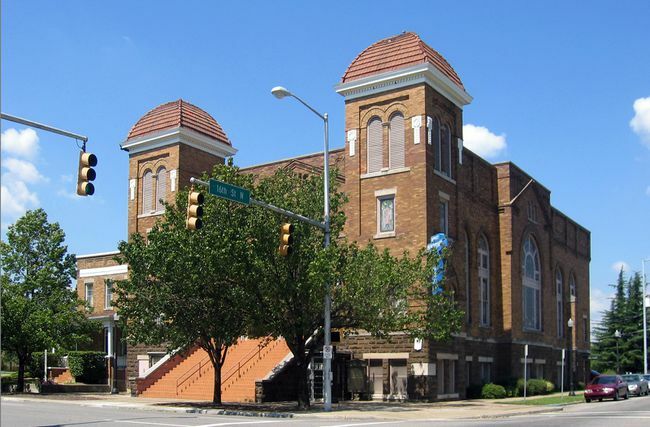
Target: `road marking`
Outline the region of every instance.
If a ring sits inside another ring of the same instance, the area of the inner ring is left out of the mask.
[[[359,426],[372,425],[389,424],[393,424],[402,423],[406,421],[386,421],[384,422],[372,422],[360,423],[346,424],[332,425],[320,426],[323,427],[352,427]]]
[[[112,420],[112,421],[120,423],[138,424],[151,425],[167,426],[176,427],[188,427],[188,425],[186,424],[180,424],[162,423],[156,422],[138,421],[126,420],[122,420],[116,419],[118,420]]]
[[[233,425],[257,424],[267,423],[271,423],[286,422],[286,420],[257,420],[255,421],[236,421],[220,423],[208,424],[193,426],[191,427],[213,427]]]

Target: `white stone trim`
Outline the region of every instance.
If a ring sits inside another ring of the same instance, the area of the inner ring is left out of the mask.
[[[79,270],[79,278],[86,278],[91,277],[112,275],[121,274],[126,274],[128,271],[128,264],[123,264],[121,265],[107,267],[103,267],[82,269]]]
[[[422,116],[417,115],[419,116],[413,116],[411,122],[413,130],[414,141],[414,145],[420,144],[420,130],[422,123]]]
[[[546,364],[546,360],[544,359],[535,359],[534,364]]]
[[[446,180],[455,185],[456,183],[456,181],[452,178],[434,169],[434,174]]]
[[[436,376],[436,363],[429,363],[419,362],[417,363],[412,363],[411,366],[412,372],[414,376]]]
[[[533,362],[533,358],[526,358],[526,362],[524,362],[524,358],[520,358],[520,363],[522,364],[526,363],[528,364],[532,364]]]
[[[432,117],[428,116],[427,117],[427,141],[428,145],[431,145],[432,143],[432,135],[433,121]]]
[[[462,165],[463,163],[463,149],[464,143],[462,139],[461,138],[457,138],[458,154],[458,163]]]
[[[466,362],[473,362],[473,356],[469,355],[471,356],[466,356],[465,359]]]
[[[132,202],[135,198],[136,182],[136,179],[130,179],[129,182],[129,198]]]
[[[356,152],[357,130],[358,129],[352,129],[347,131],[347,140],[349,144],[349,155],[350,157],[354,156]]]
[[[363,353],[362,355],[362,359],[409,359],[409,353]]]
[[[378,197],[392,195],[396,195],[397,191],[396,188],[390,188],[388,189],[376,190],[374,193],[375,197]]]
[[[172,169],[174,170],[171,170],[169,175],[170,177],[170,190],[171,192],[175,192],[176,191],[177,175],[177,169]]]
[[[450,199],[450,195],[442,191],[439,191],[439,198],[443,200],[448,202]]]
[[[493,357],[491,357],[479,356],[478,359],[479,362],[488,363],[493,363],[494,361]]]
[[[426,83],[462,109],[464,105],[468,105],[473,99],[469,94],[450,79],[436,67],[428,62],[408,67],[373,75],[367,77],[336,85],[335,90],[347,100],[351,100],[421,83]]]
[[[438,360],[458,360],[459,358],[458,354],[444,353],[437,353],[436,356]]]
[[[410,171],[410,167],[400,167],[402,168],[387,169],[383,169],[379,171],[363,174],[360,177],[360,179],[364,179],[382,176],[400,173],[406,172]]]
[[[177,143],[184,144],[216,156],[224,158],[232,156],[236,154],[238,150],[231,146],[218,140],[184,127],[178,127],[171,129],[167,129],[154,133],[144,135],[140,137],[125,141],[121,146],[122,150],[128,151],[131,155]]]
[[[109,252],[95,253],[91,254],[77,255],[76,258],[77,260],[97,257],[111,255],[115,255],[120,253],[120,251],[111,251]]]

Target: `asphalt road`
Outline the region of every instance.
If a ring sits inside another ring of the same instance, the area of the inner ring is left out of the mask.
[[[616,402],[609,401],[597,403],[572,405],[565,408],[563,412],[492,419],[453,420],[447,419],[411,420],[399,420],[364,419],[352,420],[304,416],[289,418],[260,418],[180,413],[98,406],[84,406],[63,402],[46,401],[41,402],[4,400],[0,403],[1,423],[2,427],[52,427],[56,426],[141,427],[172,426],[176,427],[259,426],[310,426],[344,427],[367,426],[406,426],[410,427],[431,426],[469,427],[484,426],[548,426],[595,427],[616,425],[620,427],[647,426],[650,422],[650,398],[645,397]]]

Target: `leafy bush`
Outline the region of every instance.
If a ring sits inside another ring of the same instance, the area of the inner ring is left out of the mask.
[[[545,381],[546,383],[546,394],[551,393],[556,389],[555,384],[549,381]]]
[[[482,394],[482,387],[484,387],[480,384],[471,384],[467,387],[466,392],[466,398],[469,399],[474,399],[481,398]]]
[[[481,397],[485,399],[500,399],[506,397],[506,391],[504,387],[497,384],[489,383],[482,386]]]
[[[41,381],[44,380],[44,352],[34,352],[31,359],[27,361],[26,368],[27,371],[32,377],[40,379]],[[61,366],[62,362],[61,360],[63,355],[59,353],[53,354],[48,352],[47,358],[48,362],[48,367],[53,367]]]
[[[68,353],[68,365],[72,374],[77,382],[80,382],[90,384],[99,384],[105,382],[107,377],[106,362],[106,353],[94,351],[73,351]]]
[[[541,395],[546,394],[546,381],[542,379],[530,379],[527,383],[527,395],[532,396],[537,395]]]

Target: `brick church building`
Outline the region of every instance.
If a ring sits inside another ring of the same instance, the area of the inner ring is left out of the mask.
[[[404,250],[416,251],[426,245],[432,235],[444,231],[454,246],[447,281],[466,317],[463,327],[450,343],[427,342],[415,343],[405,335],[395,335],[388,343],[360,332],[336,343],[333,395],[339,398],[350,397],[349,366],[361,367],[370,395],[376,399],[418,399],[435,400],[464,398],[470,385],[523,377],[525,362],[529,377],[548,379],[559,386],[562,376],[562,353],[570,348],[575,382],[585,382],[589,372],[589,286],[590,232],[550,204],[552,192],[512,162],[491,164],[463,146],[463,108],[473,100],[450,64],[414,33],[404,33],[373,43],[353,60],[335,89],[345,100],[345,147],[330,152],[330,165],[340,168],[343,190],[347,195],[345,234],[350,241],[370,242],[399,254]],[[121,147],[129,155],[128,208],[128,233],[146,233],[165,209],[160,200],[172,201],[177,190],[189,184],[189,176],[198,176],[237,152],[217,121],[203,110],[181,99],[155,107],[132,127]],[[95,307],[90,316],[104,322],[104,350],[114,357],[119,387],[138,395],[211,400],[211,366],[198,348],[186,355],[166,354],[165,348],[125,344],[115,323],[118,314],[111,308],[112,284],[128,275],[128,266],[115,264],[115,252],[78,256],[78,294]],[[291,399],[281,391],[291,374],[291,355],[282,339],[267,343],[243,338],[229,353],[224,371],[224,401]],[[265,175],[281,167],[308,173],[322,173],[322,152],[242,169],[246,173]],[[319,398],[322,381],[320,360],[316,357],[312,364],[312,397]],[[242,374],[242,362],[249,368]],[[567,384],[568,367],[563,374]]]

